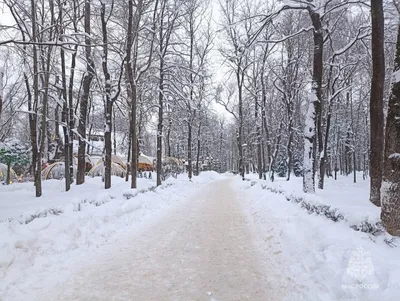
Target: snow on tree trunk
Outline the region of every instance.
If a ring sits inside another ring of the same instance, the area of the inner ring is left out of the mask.
[[[322,152],[321,116],[322,90],[323,62],[323,32],[321,20],[319,13],[309,8],[309,13],[313,26],[314,47],[313,54],[313,77],[309,104],[308,111],[306,116],[304,134],[304,161],[303,166],[304,170],[303,177],[303,191],[307,193],[315,193],[315,171],[317,130],[319,131],[318,135],[319,145],[319,151]]]
[[[400,81],[394,77],[391,94],[389,100],[389,104],[386,127],[385,140],[384,162],[383,177],[381,192],[382,201],[381,220],[388,233],[396,236],[400,236]],[[400,25],[399,23],[398,31],[394,71],[396,75],[400,70]]]
[[[310,96],[308,110],[305,121],[304,138],[304,148],[303,171],[303,191],[306,193],[315,193],[315,181],[314,177],[315,171],[314,172],[315,151],[314,147],[315,147],[316,130],[315,121],[315,111],[314,102],[316,97],[314,86]]]

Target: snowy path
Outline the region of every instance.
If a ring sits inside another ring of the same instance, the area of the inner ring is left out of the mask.
[[[280,252],[274,232],[264,237],[255,227],[260,226],[273,232],[272,221],[265,221],[260,225],[251,221],[241,207],[239,197],[233,192],[231,180],[214,181],[205,187],[199,195],[183,203],[157,222],[126,238],[99,257],[94,258],[88,266],[83,266],[67,281],[54,288],[47,300],[58,300],[105,301],[115,300],[140,301],[155,300],[159,301],[170,300],[180,300],[184,301],[195,300],[241,301],[250,300],[283,300],[287,291],[287,285],[279,269]],[[43,295],[40,300],[46,300]]]

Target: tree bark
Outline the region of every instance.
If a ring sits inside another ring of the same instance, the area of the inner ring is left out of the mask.
[[[288,159],[287,157],[288,162],[287,167],[287,176],[286,180],[289,181],[290,179],[291,172],[292,166],[292,156],[293,158],[292,149],[292,142],[294,133],[293,132],[293,100],[290,100],[289,104],[288,105],[288,120],[289,118],[288,127],[288,133],[289,135],[287,145],[287,151]]]
[[[255,101],[255,121],[257,125],[256,127],[257,143],[257,170],[259,178],[260,179],[262,179],[263,172],[262,153],[261,131],[261,129],[259,121],[259,109],[258,100],[256,96]]]
[[[245,174],[243,158],[243,94],[242,87],[243,82],[241,73],[240,69],[242,68],[239,65],[239,69],[237,72],[236,77],[237,75],[238,94],[239,102],[238,100],[239,122],[238,136],[237,138],[239,157],[239,173],[244,181],[245,177],[244,174]]]
[[[108,68],[108,40],[107,31],[106,10],[105,3],[101,2],[101,24],[103,40],[103,51],[102,66],[104,78],[105,90],[105,97],[106,101],[105,110],[105,120],[104,143],[105,147],[104,174],[104,179],[105,189],[111,188],[111,179],[112,157],[112,141],[111,137],[112,129],[113,103],[111,97],[111,77]]]
[[[30,125],[32,148],[33,157],[34,173],[34,180],[36,197],[40,197],[42,195],[41,178],[41,154],[39,153],[37,137],[37,117],[39,97],[39,85],[38,52],[37,47],[34,43],[33,48],[33,110],[36,114],[30,114]],[[37,42],[37,35],[36,6],[36,2],[33,0],[31,0],[32,27],[32,38],[33,42]]]
[[[11,161],[7,162],[7,170],[6,181],[6,185],[9,185],[11,182],[11,162],[9,162]]]
[[[313,75],[309,107],[306,118],[304,134],[305,134],[304,155],[303,191],[307,193],[315,193],[315,175],[316,171],[315,164],[316,160],[317,130],[321,131],[321,114],[322,92],[323,60],[323,29],[319,13],[309,8],[309,14],[314,28],[313,31],[314,44],[313,63]],[[322,142],[322,135],[318,133],[318,140]],[[320,146],[320,151],[322,146]]]
[[[274,164],[275,166],[276,161],[279,151],[281,138],[282,136],[283,123],[281,120],[279,128],[279,132],[275,142],[275,149],[271,159],[270,165],[269,170],[270,168],[270,180],[273,181],[274,181],[274,175],[275,169]]]
[[[198,176],[200,172],[199,167],[200,155],[201,141],[200,137],[201,133],[201,121],[199,124],[197,136],[197,152],[196,161],[195,172],[197,176]]]
[[[84,76],[83,83],[83,89],[82,96],[80,102],[80,113],[78,130],[79,138],[78,158],[77,177],[77,185],[83,184],[85,182],[86,158],[86,129],[88,106],[88,102],[91,83],[92,79],[93,79],[94,65],[91,54],[91,10],[91,0],[86,0],[85,3],[84,29],[86,34],[85,39],[85,48],[86,68],[86,72]]]
[[[370,145],[371,149],[370,154],[370,200],[374,205],[379,206],[381,205],[380,194],[382,179],[384,136],[383,92],[384,94],[385,69],[384,46],[384,25],[383,0],[371,0],[372,37],[372,71],[370,101]]]
[[[3,88],[4,82],[4,73],[3,69],[0,68],[0,118],[1,116],[3,105],[3,90],[4,86]]]
[[[383,178],[381,191],[382,195],[382,201],[381,220],[387,232],[392,235],[396,236],[400,236],[400,83],[399,79],[400,67],[400,23],[398,29],[395,63],[394,71],[397,75],[393,82],[391,94],[389,99],[389,103],[386,126],[385,139],[384,159]]]

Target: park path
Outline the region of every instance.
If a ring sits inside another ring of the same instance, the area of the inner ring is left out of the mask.
[[[230,178],[213,182],[206,186],[192,198],[179,205],[158,221],[113,246],[110,251],[79,270],[65,282],[56,286],[51,294],[51,300],[109,301],[114,300],[147,301],[151,300],[164,301],[238,301],[255,300],[272,301],[285,299],[286,284],[279,270],[280,252],[274,241],[276,236],[261,237],[256,228],[260,226],[274,228],[273,222],[263,221],[263,225],[255,225],[254,220],[246,214],[240,199],[243,195],[238,195],[232,187],[234,182]],[[267,249],[269,255],[267,259],[265,253]]]

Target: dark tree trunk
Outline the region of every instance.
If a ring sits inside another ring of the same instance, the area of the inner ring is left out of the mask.
[[[327,160],[327,151],[329,138],[329,134],[331,121],[331,114],[332,116],[331,109],[331,103],[329,103],[327,118],[326,122],[325,137],[324,142],[323,155],[320,160],[320,176],[318,186],[319,189],[324,189],[324,179],[326,166]],[[335,168],[335,180],[336,178],[336,166]]]
[[[37,135],[37,114],[31,114],[30,115],[30,127],[33,158],[33,163],[32,161],[34,176],[34,181],[35,187],[36,197],[40,197],[42,195],[41,178],[41,154],[39,153]],[[33,48],[33,111],[36,113],[38,112],[39,93],[39,88],[38,51],[37,47],[34,43]],[[32,31],[32,36],[33,42],[37,42],[37,37],[36,4],[34,0],[31,0]],[[28,110],[31,111],[31,109]]]
[[[88,102],[91,83],[93,76],[94,64],[91,55],[91,2],[90,0],[85,2],[85,14],[84,18],[85,42],[86,73],[85,73],[83,81],[83,89],[82,96],[80,102],[80,113],[78,129],[79,139],[78,157],[77,176],[77,185],[83,184],[85,182],[86,160],[86,128],[88,109]],[[110,118],[111,121],[111,115]]]
[[[201,141],[200,137],[201,133],[201,123],[200,121],[197,136],[197,148],[196,165],[196,170],[195,172],[197,176],[198,176],[200,172],[199,167],[200,155]]]
[[[0,90],[1,92],[3,91],[4,77],[4,72],[1,68],[0,71]],[[4,93],[0,93],[0,118],[1,116],[3,105],[3,94]]]
[[[270,164],[270,180],[273,181],[274,181],[274,177],[275,167],[276,160],[279,152],[281,137],[282,137],[283,124],[282,120],[279,127],[279,132],[275,142],[275,148]]]
[[[192,158],[192,126],[190,122],[189,121],[188,128],[188,176],[189,180],[191,180],[193,175]]]
[[[74,88],[76,61],[78,50],[78,44],[71,56],[71,64],[69,81],[68,88],[68,101],[69,113],[68,120],[69,124],[68,135],[68,146],[69,148],[68,153],[69,173],[70,179],[70,183],[74,183],[74,166],[73,149],[74,135],[73,130],[75,127],[75,118],[73,102],[74,98],[73,92]],[[79,12],[79,8],[76,0],[74,0],[73,3],[74,10],[73,15],[73,20],[74,32],[78,33]]]
[[[172,118],[170,117],[169,116],[168,125],[166,140],[166,152],[168,157],[170,157],[172,156],[171,147],[171,140],[172,122]]]
[[[127,37],[126,60],[126,72],[128,84],[128,96],[130,99],[129,107],[130,105],[130,144],[129,142],[130,150],[130,161],[131,181],[131,188],[133,189],[137,188],[137,158],[136,154],[137,150],[137,127],[136,123],[137,103],[136,74],[136,54],[135,50],[132,59],[132,50],[134,41],[137,36],[137,30],[138,18],[134,19],[133,5],[133,0],[128,0],[128,26]],[[127,173],[126,180],[128,179],[128,171]]]
[[[259,178],[260,179],[262,179],[263,171],[262,152],[261,132],[261,129],[260,124],[258,119],[259,113],[259,109],[258,100],[259,99],[255,98],[255,121],[257,124],[256,130],[257,140],[257,170]]]
[[[133,83],[131,93],[132,93],[131,116],[131,123],[132,127],[131,136],[131,188],[133,189],[137,188],[137,182],[138,160],[138,154],[137,131],[137,88],[135,80],[136,72],[135,73],[136,63],[133,67]]]
[[[131,153],[132,133],[132,119],[130,115],[129,122],[129,136],[128,141],[129,139],[128,146],[127,163],[127,169],[125,177],[125,182],[128,182],[129,178],[130,171],[131,169],[130,165],[131,159]]]
[[[318,139],[320,153],[322,149],[321,117],[322,89],[323,63],[323,30],[319,13],[318,13],[310,8],[309,13],[313,26],[314,49],[313,58],[313,75],[311,91],[312,98],[310,99],[309,110],[306,117],[304,163],[303,186],[303,191],[307,193],[315,193],[316,153],[317,137]]]
[[[9,185],[11,182],[11,162],[9,162],[11,161],[7,162],[7,168],[6,181],[6,185]]]
[[[288,120],[289,118],[288,127],[288,133],[289,135],[287,145],[288,164],[287,165],[287,176],[286,180],[289,181],[290,179],[291,172],[292,166],[292,156],[293,158],[292,149],[292,142],[294,133],[293,132],[293,101],[291,100],[288,106]]]
[[[157,186],[161,185],[162,181],[162,144],[163,122],[163,97],[164,99],[163,93],[164,83],[163,58],[160,62],[160,69],[159,92],[159,96],[158,103],[159,107],[158,111],[158,115],[157,138],[157,162],[156,166],[157,176],[157,180],[156,184]]]
[[[389,99],[389,104],[387,118],[385,138],[384,163],[382,189],[382,204],[381,219],[384,226],[388,233],[395,236],[400,236],[400,122],[399,118],[400,114],[400,82],[398,78],[400,71],[400,23],[398,29],[395,63],[394,70],[397,74],[395,81],[392,86],[391,95]]]
[[[108,40],[107,31],[106,10],[105,3],[101,3],[101,24],[103,40],[103,50],[102,67],[104,76],[106,105],[105,106],[105,121],[104,142],[105,148],[104,173],[104,177],[105,189],[111,188],[112,150],[112,125],[113,107],[113,103],[111,97],[111,77],[108,68]]]
[[[238,95],[239,101],[238,105],[239,115],[239,125],[237,141],[238,145],[239,159],[239,173],[244,181],[245,177],[244,163],[243,156],[243,97],[242,88],[243,80],[242,77],[244,76],[239,73],[242,71],[237,71],[236,77],[237,75]]]
[[[74,168],[73,147],[74,135],[73,130],[75,127],[75,120],[73,104],[73,93],[74,79],[76,63],[76,55],[78,47],[76,45],[75,51],[72,55],[71,62],[71,68],[69,81],[68,94],[68,105],[69,109],[68,112],[69,114],[68,119],[69,123],[68,136],[68,157],[69,169],[70,183],[74,183]]]
[[[373,69],[371,81],[370,116],[370,145],[371,149],[370,154],[370,201],[377,206],[381,206],[380,196],[380,192],[382,180],[383,155],[384,139],[384,124],[383,103],[383,99],[385,76],[384,40],[384,25],[383,0],[371,0],[372,37],[372,69]]]
[[[62,112],[63,133],[64,141],[64,146],[63,150],[64,154],[64,165],[65,181],[66,191],[70,191],[71,177],[70,173],[69,154],[69,115],[68,108],[67,89],[66,70],[65,53],[63,48],[60,48],[61,67],[62,89],[60,95],[62,98],[62,105],[63,103]],[[63,20],[63,7],[60,1],[59,4],[59,20],[61,24]],[[60,26],[60,40],[63,41],[63,26]],[[55,126],[58,128],[58,125]]]

